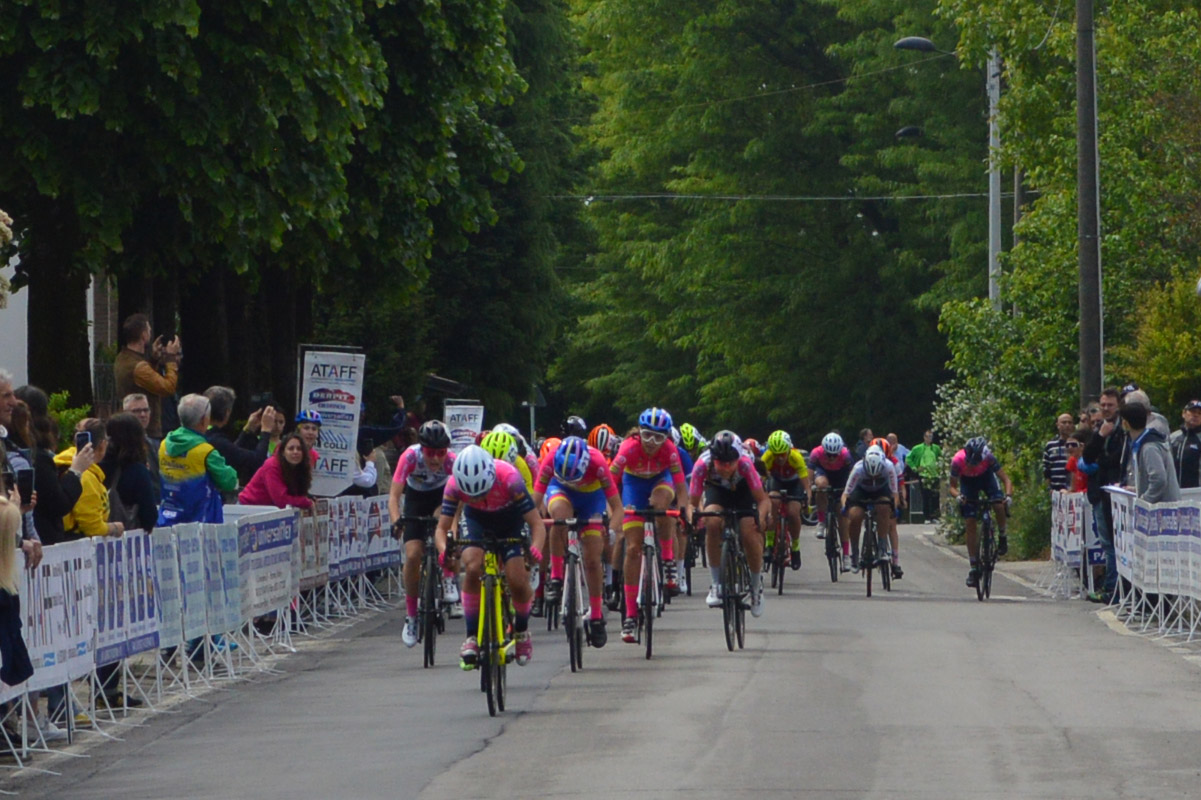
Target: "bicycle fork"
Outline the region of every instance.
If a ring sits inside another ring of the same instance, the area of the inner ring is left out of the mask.
[[[648,523],[644,527],[643,554],[640,570],[637,601],[640,608],[643,604],[643,588],[647,583],[646,578],[649,570],[657,570],[657,546],[656,533],[654,527]],[[657,606],[660,600],[658,575],[654,574],[655,579],[650,582],[651,587],[653,604]]]

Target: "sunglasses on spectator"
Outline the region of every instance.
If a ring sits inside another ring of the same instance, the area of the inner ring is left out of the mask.
[[[659,443],[663,443],[666,438],[666,433],[652,431],[648,429],[640,429],[640,437],[644,442]]]
[[[422,446],[422,452],[425,457],[444,457],[447,453],[447,448],[433,448]]]
[[[1080,447],[1080,443],[1073,441],[1069,441],[1066,443],[1066,447],[1072,449]]]

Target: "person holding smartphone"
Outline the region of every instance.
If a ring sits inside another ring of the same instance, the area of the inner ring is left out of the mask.
[[[150,420],[146,428],[148,436],[156,439],[162,437],[162,400],[175,394],[178,381],[178,366],[182,358],[182,346],[178,337],[171,333],[153,339],[150,321],[146,314],[133,314],[122,323],[121,336],[122,347],[114,363],[114,376],[117,396],[121,397],[133,393],[145,393],[150,403]]]
[[[64,538],[69,541],[91,536],[120,535],[125,531],[122,522],[109,522],[110,511],[108,490],[105,485],[106,476],[98,463],[94,463],[80,476],[82,491],[78,500],[63,520]],[[103,460],[109,447],[104,422],[93,417],[79,421],[76,427],[73,445],[55,456],[55,463],[64,468],[69,467],[78,451],[91,447],[96,461]]]

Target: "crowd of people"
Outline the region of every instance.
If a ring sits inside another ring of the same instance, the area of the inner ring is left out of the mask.
[[[1133,383],[1122,387],[1106,387],[1096,403],[1091,403],[1076,416],[1063,412],[1056,419],[1057,436],[1043,448],[1043,476],[1052,491],[1085,492],[1092,508],[1095,531],[1105,557],[1104,573],[1100,589],[1088,595],[1095,602],[1111,602],[1119,579],[1114,545],[1112,511],[1104,486],[1121,486],[1152,503],[1180,500],[1182,489],[1201,487],[1201,400],[1190,400],[1182,410],[1182,426],[1173,433],[1169,421],[1152,404],[1146,392]]]

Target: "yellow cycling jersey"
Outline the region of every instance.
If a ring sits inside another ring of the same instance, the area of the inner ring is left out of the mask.
[[[529,467],[524,458],[518,457],[513,465],[520,473],[527,490],[532,495],[534,488],[534,483],[533,476]]]
[[[804,455],[800,450],[792,447],[786,456],[780,456],[770,451],[766,451],[761,459],[768,475],[781,480],[803,479],[809,477],[809,472]]]

